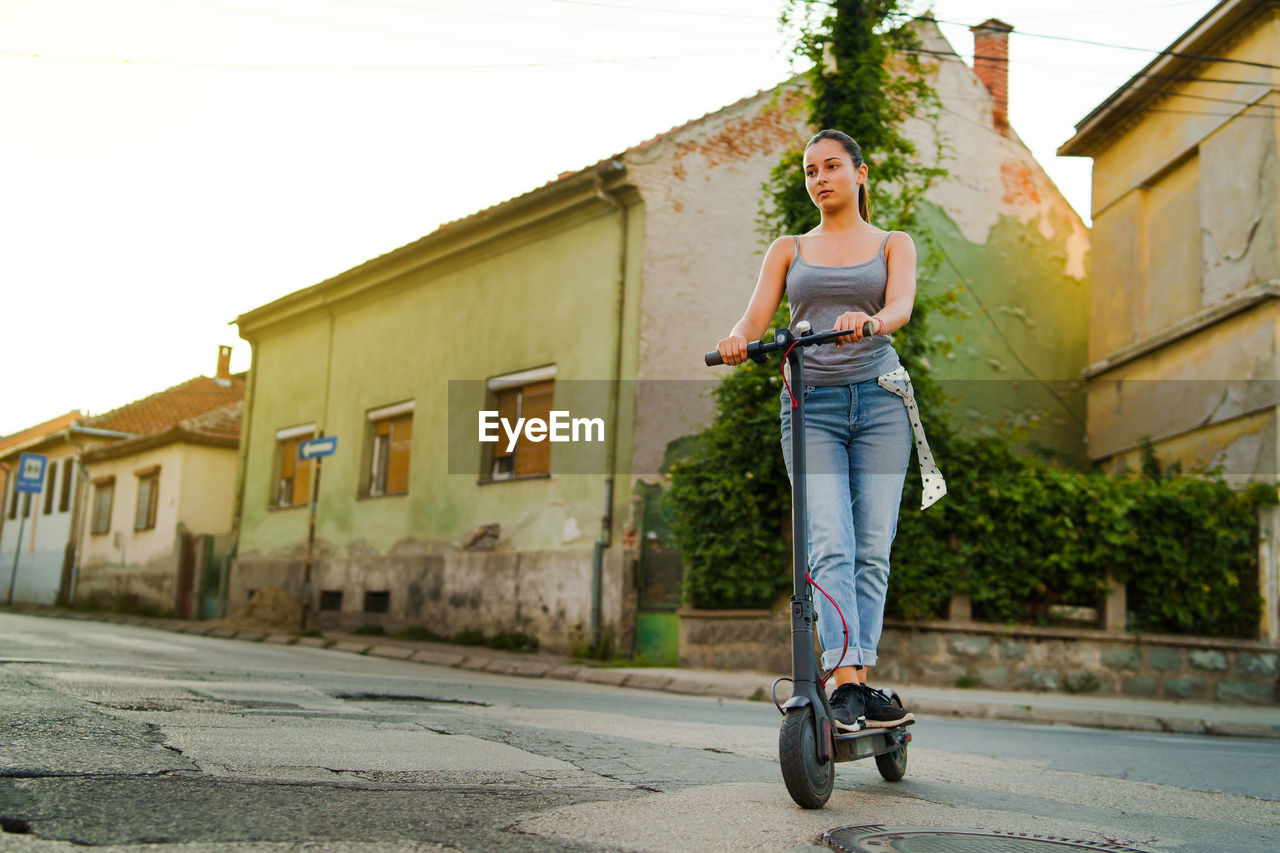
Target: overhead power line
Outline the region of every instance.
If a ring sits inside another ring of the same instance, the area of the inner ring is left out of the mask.
[[[766,38],[762,36],[728,32],[716,33],[705,32],[693,33],[686,29],[635,24],[591,21],[568,18],[556,18],[486,11],[467,10],[420,6],[388,0],[331,0],[331,2],[339,2],[357,5],[394,8],[421,13],[429,13],[548,23],[552,23],[561,26],[585,26],[626,30],[642,30],[703,36],[708,38],[721,37],[748,38]],[[206,5],[193,3],[188,0],[168,0],[172,2],[189,3],[193,5]]]
[[[689,9],[659,8],[646,7],[600,2],[592,2],[592,0],[547,0],[545,1],[573,5],[604,8],[614,10],[637,11],[670,14],[678,14],[711,17],[756,20],[779,20],[777,15],[765,16],[718,12],[712,12]]]
[[[1280,70],[1280,65],[1244,60],[1185,53],[1175,51],[1146,48],[1095,41],[1070,37],[1027,32],[1015,29],[1011,31],[1023,37],[1038,38],[1122,50],[1149,53],[1159,56],[1168,56],[1206,62],[1228,63],[1260,68]],[[927,15],[912,15],[905,13],[893,13],[895,17],[901,17],[913,20],[930,21],[975,29],[1006,33],[1011,32],[1002,27],[978,25],[972,26],[960,22],[940,19]]]
[[[344,66],[323,66],[211,63],[82,56],[0,50],[0,56],[131,65],[237,70],[298,71],[455,71],[555,67],[600,64],[623,64],[716,56],[753,51],[752,48],[681,55],[608,59],[573,59],[555,62],[460,65]]]

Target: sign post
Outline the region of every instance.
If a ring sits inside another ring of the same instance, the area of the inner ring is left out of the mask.
[[[28,495],[37,495],[43,490],[47,460],[47,456],[25,452],[20,454],[17,478],[15,482],[15,499],[18,492]],[[26,517],[28,513],[25,506],[21,514],[17,541],[5,605],[12,604]]]
[[[315,459],[316,463],[309,513],[309,530],[305,561],[304,578],[302,589],[301,630],[306,630],[311,599],[311,580],[318,497],[321,474],[321,466],[323,457],[335,454],[337,442],[337,436],[325,437],[322,430],[317,438],[299,444],[298,452],[300,460]]]

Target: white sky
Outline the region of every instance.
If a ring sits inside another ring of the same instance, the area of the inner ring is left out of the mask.
[[[234,345],[232,370],[248,369],[250,349],[227,323],[236,316],[420,237],[441,224],[508,199],[788,77],[787,41],[778,31],[779,0],[54,0],[0,0],[0,283],[5,323],[0,328],[0,437],[75,408],[93,415],[215,369],[218,344]],[[969,26],[994,16],[1010,23],[1010,116],[1012,125],[1087,222],[1090,161],[1054,156],[1076,122],[1150,60],[1153,54],[1036,37],[1041,34],[1159,50],[1215,5],[1214,1],[1080,0],[1081,6],[1041,0],[936,0],[931,8],[961,56],[973,53]]]

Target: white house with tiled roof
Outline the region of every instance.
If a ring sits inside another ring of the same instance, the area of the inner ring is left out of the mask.
[[[169,613],[185,618],[210,617],[219,588],[219,566],[232,523],[236,462],[245,387],[245,376],[229,374],[230,347],[221,347],[216,377],[200,376],[99,417],[94,421],[132,430],[132,437],[90,450],[81,458],[89,490],[78,540],[75,597],[98,606]]]
[[[67,598],[74,561],[74,549],[70,547],[78,519],[77,510],[85,486],[79,456],[85,450],[127,437],[128,433],[93,425],[77,410],[13,434],[0,443],[0,469],[6,473],[0,525],[0,601],[51,603]],[[15,491],[14,475],[23,453],[37,454],[46,458],[45,481],[40,494],[25,494]]]
[[[182,531],[224,535],[230,528],[236,452],[245,379],[229,374],[230,347],[220,348],[217,377],[199,377],[92,418],[73,412],[0,441],[0,469],[13,472],[23,451],[47,457],[45,489],[38,495],[22,496],[6,484],[0,539],[0,562],[7,568],[0,583],[0,601],[7,597],[12,574],[14,601],[38,603],[73,602],[85,587],[82,567],[89,566],[89,588],[105,605],[151,603],[157,610],[183,610],[174,592],[166,602],[147,595],[145,585],[136,590],[131,568],[140,556],[149,560],[182,548]],[[105,566],[113,573],[105,580],[94,573]]]

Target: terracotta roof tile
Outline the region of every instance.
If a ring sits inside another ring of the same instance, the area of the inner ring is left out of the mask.
[[[243,409],[243,399],[236,402],[183,421],[180,425],[186,432],[212,437],[238,438],[240,433]]]
[[[77,409],[70,412],[42,423],[14,433],[0,439],[0,455],[7,448],[17,446],[37,437],[54,434],[70,426],[84,416]]]
[[[245,390],[244,374],[231,377],[227,386],[220,385],[215,379],[200,376],[100,415],[83,420],[84,426],[139,435],[148,435],[163,432],[184,422],[243,401]]]

